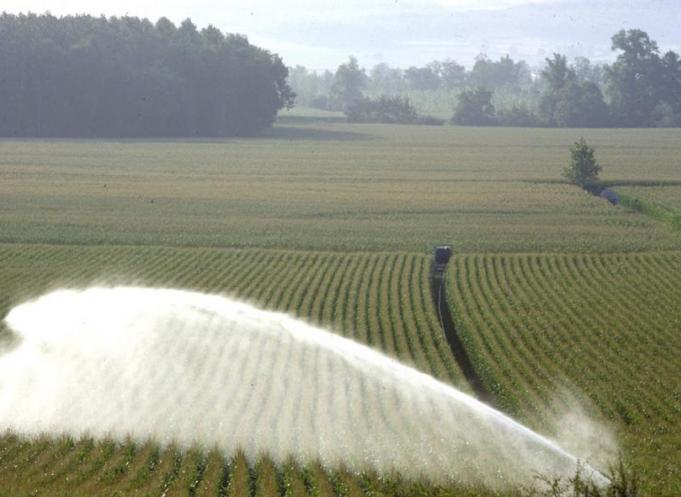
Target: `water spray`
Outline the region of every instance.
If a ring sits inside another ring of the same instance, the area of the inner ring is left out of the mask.
[[[25,435],[47,434],[145,440],[190,447],[218,448],[228,455],[242,449],[252,461],[265,454],[280,464],[292,458],[301,463],[319,461],[330,468],[343,466],[356,472],[374,470],[384,474],[396,471],[409,478],[424,478],[437,482],[475,483],[495,487],[532,483],[536,474],[572,478],[581,466],[582,474],[604,485],[607,479],[553,442],[470,396],[365,346],[286,315],[262,310],[227,297],[175,290],[121,287],[57,291],[13,308],[5,320],[20,342],[0,358],[0,428]]]

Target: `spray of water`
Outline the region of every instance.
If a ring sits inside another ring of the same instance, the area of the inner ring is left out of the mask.
[[[183,291],[136,288],[93,288],[83,291],[61,290],[14,308],[5,320],[20,342],[0,357],[0,428],[28,435],[47,433],[81,436],[148,439],[185,446],[216,446],[229,454],[241,448],[252,459],[266,454],[279,463],[292,457],[302,463],[317,460],[331,467],[343,466],[356,471],[372,469],[382,473],[397,471],[408,477],[484,484],[497,487],[531,482],[535,474],[573,476],[579,461],[556,444],[466,394],[364,346],[282,314],[264,311],[225,297]],[[603,477],[586,467],[593,478],[603,482]]]

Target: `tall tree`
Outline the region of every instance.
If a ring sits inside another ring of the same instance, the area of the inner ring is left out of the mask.
[[[653,124],[667,126],[681,126],[681,59],[677,53],[669,51],[661,58],[661,77],[659,83],[659,95],[660,101],[653,113]]]
[[[594,83],[589,81],[582,83],[571,81],[558,91],[550,123],[559,127],[603,127],[609,125],[609,110],[605,102],[600,88]]]
[[[614,115],[621,126],[650,126],[652,113],[660,101],[659,88],[659,82],[662,78],[662,65],[660,59],[658,45],[643,31],[635,29],[632,30],[621,30],[612,37],[612,50],[620,52],[615,62],[606,68],[607,91]]]
[[[549,87],[553,92],[557,92],[565,87],[571,82],[576,81],[577,77],[575,71],[569,64],[566,56],[558,53],[554,53],[552,58],[545,59],[547,65],[541,72],[541,77],[545,80]]]
[[[577,79],[581,84],[588,81],[602,87],[604,83],[604,72],[603,65],[592,63],[588,58],[581,56],[574,58],[573,70],[574,69]]]
[[[367,83],[367,77],[365,71],[359,67],[359,63],[355,57],[351,56],[346,64],[342,64],[338,67],[334,76],[334,81],[331,90],[331,96],[333,100],[337,102],[342,109],[346,109],[350,105],[363,97],[363,90]]]
[[[494,89],[505,88],[519,88],[529,83],[530,79],[530,71],[526,63],[522,61],[516,62],[507,55],[499,59],[499,61],[492,61],[485,54],[480,54],[477,58],[469,76],[469,82],[475,86]]]
[[[440,65],[437,63],[432,63],[424,67],[411,67],[405,70],[404,75],[405,79],[413,90],[428,91],[437,90],[440,86]]]
[[[579,82],[575,68],[570,66],[565,55],[555,53],[553,57],[546,59],[546,66],[541,73],[541,77],[545,85],[540,101],[539,109],[541,117],[548,126],[566,127],[599,127],[607,125],[609,121],[609,112],[600,89],[596,84],[590,81]]]
[[[402,69],[390,67],[387,63],[380,63],[371,68],[369,79],[369,91],[378,94],[394,94],[407,90],[407,85],[403,76]]]
[[[465,85],[467,77],[465,67],[450,59],[447,59],[441,63],[441,78],[445,87],[449,89],[459,88]]]

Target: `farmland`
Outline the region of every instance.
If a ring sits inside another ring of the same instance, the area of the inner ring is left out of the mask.
[[[386,351],[391,355],[445,381],[466,388],[442,334],[431,301],[428,276],[430,262],[427,256],[400,253],[350,254],[257,250],[175,249],[152,247],[66,247],[6,245],[0,248],[3,316],[13,304],[57,287],[81,287],[102,282],[175,287],[237,295],[267,308],[288,312],[328,326],[342,334]],[[294,466],[277,472],[266,459],[250,470],[242,456],[232,459],[199,450],[184,454],[173,448],[165,449],[152,444],[108,442],[96,444],[89,440],[64,439],[54,442],[48,439],[27,443],[13,436],[5,436],[0,442],[0,487],[11,496],[38,491],[38,495],[108,495],[116,490],[131,495],[158,495],[173,488],[169,495],[186,495],[194,484],[196,495],[217,495],[220,485],[224,487],[219,495],[249,495],[249,487],[258,495],[277,495],[283,482],[291,487],[289,495],[304,495],[306,488],[317,488],[317,495],[334,495],[332,487],[347,487],[350,495],[359,495],[361,484],[366,488],[383,485],[380,480],[366,476],[364,482],[346,472],[327,472],[320,467],[301,468]]]
[[[426,255],[401,253],[349,254],[260,250],[174,249],[155,247],[67,247],[3,245],[0,250],[2,260],[0,314],[5,315],[12,306],[53,289],[64,287],[81,288],[102,283],[179,288],[237,296],[265,308],[289,313],[336,330],[343,335],[382,350],[408,364],[413,364],[439,379],[461,385],[462,376],[448,349],[432,305],[429,286],[429,259]]]
[[[622,194],[648,202],[661,205],[677,211],[681,213],[681,186],[641,186],[637,187],[617,186],[616,191]]]
[[[634,216],[559,181],[575,131],[493,129],[369,126],[369,125],[320,124],[277,127],[267,139],[194,142],[129,142],[0,141],[0,241],[16,243],[159,245],[286,248],[306,250],[403,251],[426,253],[435,240],[452,243],[462,252],[581,251],[627,251],[677,248],[681,236],[645,216]],[[679,131],[588,131],[583,133],[596,145],[606,181],[641,180],[672,181],[679,167]]]
[[[459,330],[482,380],[502,408],[535,426],[541,426],[551,411],[565,408],[559,393],[564,389],[579,392],[609,420],[619,427],[627,451],[646,476],[647,485],[655,489],[654,495],[676,495],[681,489],[681,475],[677,461],[681,440],[681,376],[677,373],[681,359],[681,288],[678,284],[681,274],[681,252],[599,256],[571,254],[567,255],[463,255],[455,257],[448,279],[450,300]]]
[[[292,119],[277,126],[265,138],[193,141],[0,141],[0,317],[20,302],[58,288],[116,284],[179,288],[231,295],[269,309],[287,312],[383,351],[443,381],[470,391],[439,325],[429,289],[430,250],[435,243],[452,243],[457,253],[448,272],[449,303],[467,352],[495,405],[541,432],[551,432],[553,420],[569,403],[557,393],[567,391],[584,401],[590,413],[615,427],[625,457],[643,477],[649,496],[678,495],[681,475],[675,462],[681,449],[680,327],[681,231],[650,216],[614,206],[560,180],[570,143],[582,135],[595,146],[605,181],[623,185],[615,188],[677,209],[681,164],[681,135],[678,130],[541,130],[408,127],[335,123],[322,117],[314,125]],[[181,452],[177,447],[129,441],[39,438],[30,442],[9,433],[0,439],[0,495],[227,495],[234,496],[489,495],[486,490],[435,487],[367,474],[359,475],[314,464],[275,466],[266,456],[249,465],[242,454],[225,456],[210,448]]]

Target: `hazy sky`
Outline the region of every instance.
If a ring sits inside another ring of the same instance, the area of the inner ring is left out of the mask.
[[[453,58],[469,66],[477,54],[483,52],[494,58],[506,54],[536,63],[554,51],[604,60],[611,58],[610,38],[618,29],[638,27],[645,30],[666,49],[681,50],[681,0],[335,0],[59,0],[0,0],[0,9],[13,13],[50,11],[56,15],[79,13],[144,16],[154,20],[163,15],[177,22],[190,16],[200,28],[211,23],[224,31],[246,34],[252,42],[281,54],[288,65],[302,64],[315,69],[333,68],[353,53],[363,66],[370,66],[382,61],[397,66],[421,65],[433,59]]]

